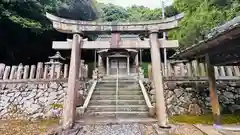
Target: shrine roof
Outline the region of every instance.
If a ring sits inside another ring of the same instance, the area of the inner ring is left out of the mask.
[[[240,46],[240,16],[238,16],[222,25],[218,27],[213,28],[210,32],[211,33],[207,34],[206,39],[199,42],[185,49],[181,50],[174,54],[171,58],[178,59],[191,59],[202,58],[206,56],[207,53],[210,57],[210,62],[215,65],[231,65],[236,64],[240,62],[240,50],[239,52]]]
[[[119,31],[123,33],[126,32],[131,32],[135,33],[144,32],[148,32],[151,30],[157,30],[161,31],[166,30],[170,30],[175,28],[178,26],[178,22],[184,15],[183,13],[178,15],[160,20],[140,22],[104,22],[90,21],[74,20],[62,18],[53,15],[48,13],[46,13],[47,18],[53,22],[53,27],[57,30],[64,33],[80,33],[85,32],[83,33],[90,32],[99,33],[104,32],[108,32],[110,33],[115,31]]]

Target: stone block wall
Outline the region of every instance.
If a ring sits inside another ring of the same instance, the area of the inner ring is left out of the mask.
[[[199,115],[204,114],[212,112],[211,111],[210,97],[208,88],[208,84],[207,82],[205,83],[165,83],[164,86],[165,88],[164,93],[168,115],[177,115],[184,114]],[[217,91],[219,100],[220,108],[222,113],[232,113],[240,111],[240,87],[237,86],[236,83],[235,83],[224,82],[218,83]],[[147,88],[152,104],[155,104],[155,91],[152,87],[150,82],[145,82],[145,87]]]
[[[67,87],[67,83],[65,82],[57,82],[39,83],[35,82],[37,83],[17,83],[0,84],[0,118],[3,119],[27,119],[29,120],[41,118],[47,118],[55,116],[61,116],[63,105],[64,97],[66,93]],[[79,92],[81,93],[83,92],[85,96],[87,91],[86,87],[87,87],[86,83],[83,83],[80,87]]]

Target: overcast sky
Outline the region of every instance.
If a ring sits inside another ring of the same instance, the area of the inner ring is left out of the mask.
[[[120,5],[121,6],[126,7],[134,5],[141,5],[151,8],[160,8],[161,6],[161,0],[98,0],[99,2],[106,3],[111,3],[116,5]],[[166,5],[170,5],[173,1],[174,0],[165,0]]]

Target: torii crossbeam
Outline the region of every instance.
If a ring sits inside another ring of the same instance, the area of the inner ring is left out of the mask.
[[[150,44],[149,40],[141,41],[135,40],[137,41],[129,40],[123,40],[117,45],[110,45],[112,44],[108,41],[83,41],[83,43],[81,47],[83,49],[148,49],[150,48]],[[53,49],[62,50],[70,50],[72,47],[72,41],[53,41],[52,46]],[[175,48],[179,46],[178,41],[176,40],[169,40],[171,41],[159,39],[158,41],[159,43],[159,48]]]

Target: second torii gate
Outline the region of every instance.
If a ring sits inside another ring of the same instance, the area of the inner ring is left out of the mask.
[[[72,40],[64,41],[53,41],[53,49],[71,49],[71,53],[70,68],[68,82],[68,89],[67,94],[64,101],[63,120],[63,125],[66,129],[74,123],[74,119],[76,115],[76,98],[77,88],[76,82],[79,71],[79,62],[81,58],[81,49],[122,49],[120,48],[129,49],[145,49],[150,48],[151,56],[153,77],[153,81],[156,91],[156,111],[158,122],[161,127],[167,127],[167,118],[164,94],[162,71],[160,64],[161,63],[160,50],[159,48],[171,48],[178,47],[178,41],[176,40],[169,41],[161,39],[158,39],[158,33],[176,28],[178,24],[179,19],[183,18],[183,14],[161,20],[136,23],[122,23],[114,24],[110,22],[101,23],[72,20],[61,18],[47,13],[46,15],[53,23],[53,27],[57,30],[64,33],[70,33],[74,34]],[[145,34],[149,34],[149,39],[141,41],[137,40],[133,41],[124,40],[113,44],[108,41],[87,41],[83,39],[81,35],[95,33],[93,34],[110,33],[117,33]]]

